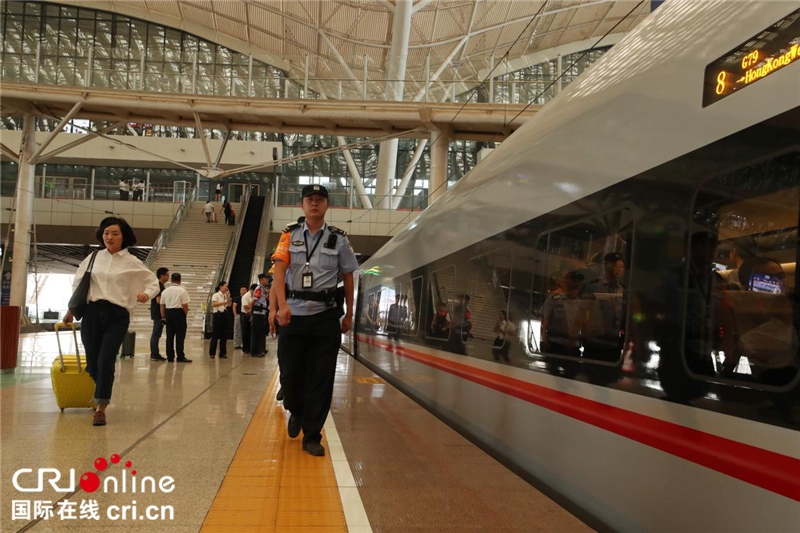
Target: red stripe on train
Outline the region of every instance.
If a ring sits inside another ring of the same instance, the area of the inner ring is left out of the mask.
[[[359,335],[359,340],[399,355],[592,425],[620,435],[794,500],[800,501],[800,460],[781,454],[648,416],[488,371]]]

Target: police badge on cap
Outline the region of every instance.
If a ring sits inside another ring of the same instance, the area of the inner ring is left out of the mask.
[[[318,194],[328,199],[328,191],[323,185],[314,184],[305,186],[302,190],[302,197],[306,197],[314,194]]]

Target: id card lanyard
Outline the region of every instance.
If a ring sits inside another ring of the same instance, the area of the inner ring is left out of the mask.
[[[305,271],[302,275],[302,289],[311,289],[313,286],[313,274],[310,268],[310,262],[313,255],[321,241],[324,233],[324,228],[319,231],[321,231],[320,235],[310,252],[305,231],[303,233],[307,259],[305,265]]]

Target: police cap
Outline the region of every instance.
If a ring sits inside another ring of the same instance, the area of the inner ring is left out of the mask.
[[[328,199],[328,191],[324,186],[316,184],[312,184],[310,185],[306,185],[302,190],[302,197],[304,198],[313,194],[318,194]]]
[[[624,261],[623,257],[618,253],[613,252],[615,253],[610,253],[605,255],[604,258],[604,263],[615,263],[618,261]]]

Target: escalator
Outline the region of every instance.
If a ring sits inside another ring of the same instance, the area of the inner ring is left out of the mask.
[[[255,260],[256,248],[258,243],[260,230],[262,226],[262,219],[265,214],[264,205],[266,200],[265,196],[251,196],[249,200],[243,223],[238,245],[234,258],[228,281],[232,296],[239,296],[239,290],[241,286],[249,287],[252,283],[257,283],[257,279],[252,279],[252,274]],[[233,338],[233,319],[231,314],[228,329],[228,338]]]
[[[271,203],[269,193],[265,196],[250,195],[249,192],[242,200],[240,220],[229,244],[225,259],[219,267],[214,287],[222,280],[227,281],[232,297],[238,297],[240,287],[248,287],[257,281],[257,275],[264,270],[266,261],[267,249],[269,238],[270,212],[269,207]],[[211,311],[211,297],[213,293],[213,288],[208,299],[205,326],[206,339],[210,337],[212,328]],[[227,335],[228,339],[233,339],[233,315],[229,312],[228,317]]]

